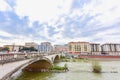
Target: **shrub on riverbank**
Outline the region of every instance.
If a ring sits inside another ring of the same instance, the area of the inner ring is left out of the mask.
[[[63,67],[61,66],[54,66],[49,69],[51,70],[66,70],[64,71],[68,70],[67,64],[66,63]]]
[[[70,59],[62,59],[63,62],[70,62]]]
[[[76,59],[71,60],[74,62],[76,62]]]
[[[61,56],[61,59],[66,59],[66,57],[65,56]]]
[[[50,69],[53,70],[64,70],[64,67],[56,66],[54,66]]]
[[[94,61],[92,64],[93,72],[97,73],[101,73],[102,68],[100,64],[98,62]]]

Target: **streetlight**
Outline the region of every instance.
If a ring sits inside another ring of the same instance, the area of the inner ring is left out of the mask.
[[[14,46],[15,48],[15,43],[13,43],[13,48],[12,50],[15,54]]]

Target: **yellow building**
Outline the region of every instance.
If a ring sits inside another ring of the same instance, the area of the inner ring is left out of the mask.
[[[10,52],[20,52],[18,51],[24,47],[20,45],[19,45],[4,45],[4,47],[8,47]]]
[[[74,54],[89,54],[90,52],[90,47],[89,42],[69,42],[68,45],[68,52]]]
[[[25,47],[36,47],[37,44],[33,42],[28,42],[30,43],[25,43]]]
[[[12,52],[13,50],[13,46],[15,45],[5,45],[3,46],[9,48],[9,51]]]

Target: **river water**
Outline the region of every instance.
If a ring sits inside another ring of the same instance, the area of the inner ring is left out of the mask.
[[[22,72],[22,74],[15,80],[120,80],[120,61],[101,61],[99,62],[102,67],[102,73],[93,73],[92,71],[91,62],[63,62],[57,63],[57,65],[64,66],[64,64],[67,64],[69,69],[69,71],[64,73],[51,73],[47,72],[43,73],[37,72]]]

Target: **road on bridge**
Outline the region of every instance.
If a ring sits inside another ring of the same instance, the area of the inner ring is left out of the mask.
[[[17,66],[21,66],[23,64],[27,63],[33,59],[26,59],[28,60],[24,60],[15,62],[8,63],[3,65],[1,63],[0,66],[0,80],[4,79],[2,78],[5,77],[3,78],[8,77],[9,74],[10,76],[11,71],[13,71],[19,67]]]

